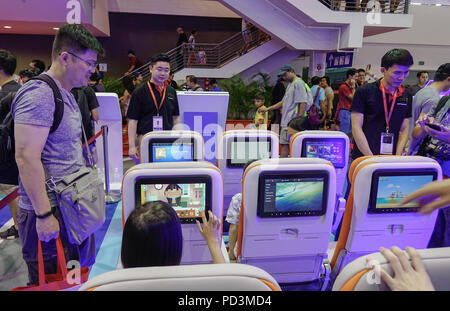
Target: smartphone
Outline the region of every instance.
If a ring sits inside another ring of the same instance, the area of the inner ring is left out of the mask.
[[[368,64],[366,68],[366,70],[370,70],[371,68],[371,64]]]
[[[424,124],[434,130],[438,131],[442,131],[442,130],[439,125],[428,123],[426,123]]]

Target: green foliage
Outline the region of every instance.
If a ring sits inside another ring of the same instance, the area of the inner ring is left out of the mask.
[[[220,81],[219,84],[222,90],[229,93],[228,118],[242,120],[254,118],[255,110],[253,101],[256,94],[263,94],[265,98],[265,104],[270,106],[273,86],[269,84],[270,77],[267,74],[259,73],[251,77],[251,81],[247,83],[242,80],[239,75],[236,75],[231,78]],[[258,77],[260,79],[254,79]]]
[[[106,92],[112,92],[117,94],[119,98],[124,95],[124,87],[120,80],[110,77],[107,77],[103,78],[103,84],[105,88]]]

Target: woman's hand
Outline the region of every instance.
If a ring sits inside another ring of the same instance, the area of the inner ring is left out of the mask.
[[[420,256],[414,248],[408,247],[406,249],[407,253],[410,255],[412,264],[409,261],[405,253],[398,247],[394,246],[389,250],[384,248],[380,248],[381,253],[389,262],[394,272],[394,277],[391,277],[385,270],[381,269],[381,278],[388,286],[393,291],[433,291],[435,290],[425,269]]]
[[[214,215],[213,215],[211,211],[208,211],[209,216],[209,220],[207,220],[204,212],[201,212],[201,215],[203,223],[203,228],[198,220],[196,220],[197,226],[199,231],[207,243],[214,263],[225,263],[225,261],[221,251],[220,244],[217,238],[221,228],[221,221]]]

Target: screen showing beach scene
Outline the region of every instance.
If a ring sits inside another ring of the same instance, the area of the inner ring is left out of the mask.
[[[321,211],[323,203],[324,178],[291,178],[287,179],[265,179],[264,208],[264,212],[268,213],[287,212]]]
[[[152,143],[152,154],[153,162],[166,162],[189,161],[193,160],[193,144],[182,144],[160,143]]]
[[[415,208],[419,207],[419,203],[415,201],[399,206],[398,204],[407,196],[413,192],[421,188],[434,180],[432,175],[418,175],[416,176],[380,176],[378,179],[378,187],[376,201],[376,208]]]
[[[151,202],[160,200],[169,203],[177,213],[180,218],[185,218],[200,217],[200,212],[205,210],[206,198],[206,183],[188,183],[184,184],[141,184],[141,204],[145,204],[147,202]]]

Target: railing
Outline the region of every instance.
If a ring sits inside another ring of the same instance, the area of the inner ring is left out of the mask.
[[[343,0],[318,0],[323,4],[332,10],[343,11],[364,12],[368,12],[373,10],[384,13],[404,14],[408,14],[408,10],[410,1],[408,0]]]
[[[185,68],[218,68],[237,58],[271,39],[268,35],[254,26],[252,26],[242,32],[236,34],[224,41],[218,44],[196,43],[192,47],[188,42],[171,50],[166,53],[170,59],[170,63],[171,71],[176,72]],[[146,81],[150,76],[149,67],[150,63],[146,63],[126,76],[134,77],[138,71]],[[118,80],[123,80],[124,76]]]

